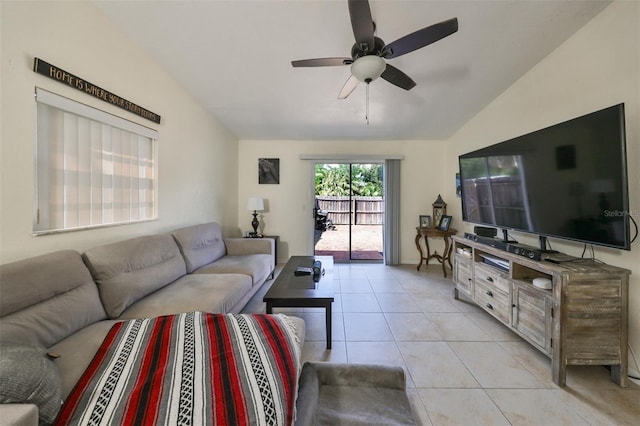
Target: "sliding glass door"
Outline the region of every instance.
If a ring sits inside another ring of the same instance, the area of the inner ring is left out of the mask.
[[[314,250],[316,255],[333,255],[336,262],[365,261],[383,261],[383,235],[384,213],[383,182],[383,164],[369,163],[317,163],[315,167],[315,197],[314,224],[315,246]]]

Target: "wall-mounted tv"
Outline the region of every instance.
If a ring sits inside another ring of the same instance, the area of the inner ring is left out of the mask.
[[[629,212],[624,110],[624,104],[620,104],[459,156],[463,219],[468,222],[536,234],[543,237],[553,237],[628,250],[630,246],[628,210]]]

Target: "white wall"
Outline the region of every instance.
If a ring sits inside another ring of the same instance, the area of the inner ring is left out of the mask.
[[[247,196],[261,196],[268,200],[270,210],[261,215],[265,234],[279,235],[281,243],[278,255],[281,262],[292,255],[308,255],[313,253],[313,200],[312,160],[300,160],[301,154],[358,156],[356,155],[404,155],[401,166],[401,263],[416,264],[419,256],[414,243],[419,214],[432,214],[432,204],[444,186],[443,181],[448,180],[454,183],[455,175],[444,176],[444,142],[440,141],[287,141],[241,140],[239,151],[240,162],[238,167],[239,183],[239,201],[238,222],[242,230],[249,230],[252,217],[249,211],[245,210]],[[258,185],[258,158],[280,158],[280,185]],[[444,200],[449,203],[458,203],[454,195]]]
[[[130,237],[169,230],[181,226],[214,220],[220,222],[225,231],[235,230],[237,226],[237,139],[206,112],[154,62],[119,31],[89,2],[0,2],[1,24],[1,110],[0,263],[7,262],[64,248],[71,248],[81,251],[97,245]],[[32,237],[33,175],[35,128],[34,86],[45,89],[154,128],[159,131],[159,220],[147,223],[36,237]],[[161,115],[163,124],[157,125],[31,71],[34,57],[38,57]]]
[[[492,144],[619,103],[625,102],[630,205],[630,211],[637,223],[640,220],[640,2],[619,1],[611,5],[513,85],[460,130],[448,143],[448,176],[458,169],[457,156],[480,147]],[[631,270],[629,305],[629,331],[630,345],[637,362],[640,355],[640,241],[635,241],[630,252],[596,247],[596,257],[606,263]],[[582,254],[582,245],[550,239],[554,249],[576,256]],[[524,234],[513,233],[518,241],[538,246],[538,242]],[[451,211],[460,224],[460,203]],[[454,193],[453,185],[445,181],[448,186],[446,193],[447,197]],[[473,226],[467,225],[465,230],[470,231]]]

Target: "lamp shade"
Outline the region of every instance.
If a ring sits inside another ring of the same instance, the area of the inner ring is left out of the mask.
[[[386,67],[385,61],[380,57],[376,55],[366,55],[355,60],[351,66],[351,73],[361,82],[369,83],[379,77],[384,71]]]
[[[260,211],[264,210],[264,203],[263,198],[259,197],[249,197],[247,203],[247,210],[256,211]]]

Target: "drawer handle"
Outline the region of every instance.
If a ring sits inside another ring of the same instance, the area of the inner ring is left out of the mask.
[[[489,282],[493,282],[494,281],[491,277],[487,277],[486,280]]]
[[[486,295],[491,296],[489,297],[493,297],[493,293],[490,291],[486,291]]]
[[[489,309],[493,310],[493,306],[490,304],[486,304],[486,307]]]

